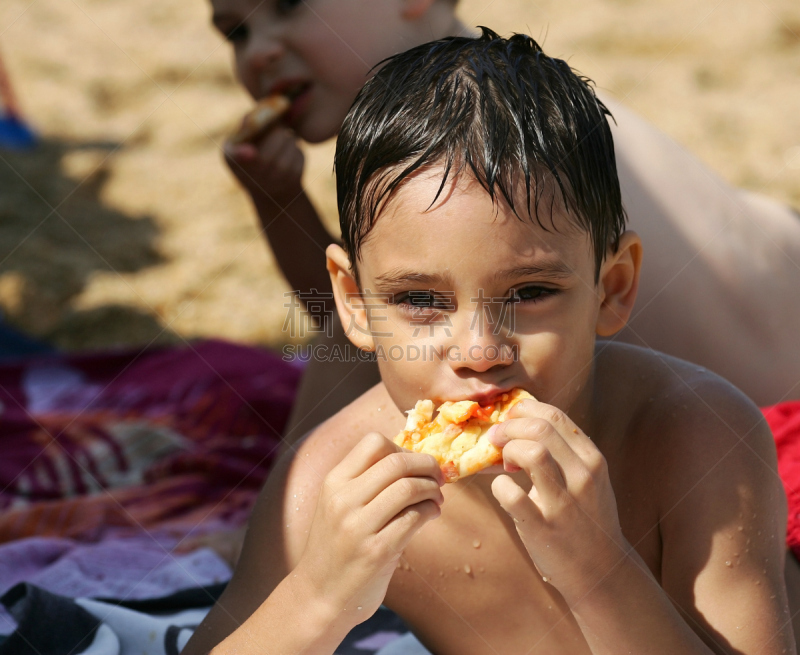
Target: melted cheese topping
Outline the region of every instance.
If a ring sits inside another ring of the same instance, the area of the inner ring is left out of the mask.
[[[465,476],[470,475],[502,461],[502,451],[488,440],[486,434],[492,425],[504,421],[511,408],[523,399],[534,397],[522,389],[515,389],[501,396],[492,404],[483,407],[475,401],[448,401],[439,406],[437,416],[433,420],[433,401],[420,399],[409,413],[405,429],[395,437],[394,443],[411,451],[429,454],[435,457],[445,475],[447,482],[453,482]]]

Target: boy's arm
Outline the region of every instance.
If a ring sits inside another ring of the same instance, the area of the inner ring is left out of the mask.
[[[336,311],[331,294],[330,279],[325,266],[325,248],[335,240],[326,229],[313,205],[303,189],[301,181],[304,164],[304,157],[291,130],[283,127],[275,127],[257,144],[246,143],[235,146],[226,143],[225,151],[226,161],[234,174],[251,196],[261,224],[279,267],[292,289],[315,301],[308,304],[308,309],[321,325]]]
[[[316,458],[302,448],[294,458],[285,457],[273,473],[254,510],[240,561],[228,587],[187,645],[183,653],[260,653],[268,643],[270,652],[331,654],[353,626],[369,618],[380,606],[400,555],[410,539],[428,521],[438,516],[442,498],[440,486],[445,482],[433,457],[405,452],[375,432],[364,438],[326,475],[328,461],[336,449],[317,448]]]
[[[663,476],[652,480],[661,513],[662,565],[660,585],[622,534],[605,461],[593,443],[562,412],[541,403],[522,402],[513,416],[524,420],[505,422],[492,438],[504,448],[504,459],[511,471],[520,466],[530,474],[535,488],[527,495],[509,478],[500,476],[492,487],[496,497],[513,518],[531,557],[543,576],[563,594],[594,653],[794,653],[794,646],[782,578],[784,506],[774,460],[774,448],[757,411],[726,388],[703,396],[676,426],[677,405],[652,421],[654,457]]]
[[[785,541],[787,508],[782,482],[778,474],[774,440],[760,412],[738,392],[732,393],[726,389],[713,389],[703,395],[704,409],[693,421],[687,422],[667,465],[672,484],[663,486],[660,528],[663,542],[661,584],[674,603],[683,610],[686,620],[716,652],[767,653],[795,653],[795,647],[784,582]]]

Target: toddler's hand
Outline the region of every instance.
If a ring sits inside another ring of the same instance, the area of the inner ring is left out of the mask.
[[[332,603],[334,611],[345,612],[357,624],[371,616],[380,606],[403,549],[422,526],[439,515],[443,496],[440,489],[444,479],[434,458],[428,455],[406,452],[379,434],[373,433],[366,436],[326,477],[320,493],[306,548],[295,572],[307,576],[320,597]]]
[[[271,129],[256,143],[245,143],[237,145],[226,142],[224,149],[226,161],[234,174],[255,199],[265,196],[272,199],[281,209],[302,193],[301,181],[304,165],[304,156],[297,143],[294,133],[282,124]]]
[[[540,574],[558,589],[570,604],[578,602],[620,562],[630,547],[621,532],[616,503],[604,458],[593,442],[562,412],[556,408],[533,400],[524,400],[512,409],[508,420],[495,427],[489,439],[503,450],[504,466],[509,473],[523,469],[534,483],[528,494],[507,475],[498,476],[492,483],[493,495],[514,520],[518,533]]]

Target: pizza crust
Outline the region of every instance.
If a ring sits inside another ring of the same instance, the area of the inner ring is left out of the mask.
[[[511,408],[523,399],[534,398],[527,391],[518,388],[502,395],[492,404],[482,407],[476,401],[448,401],[439,406],[437,417],[433,419],[434,406],[432,400],[421,400],[409,411],[405,429],[393,439],[396,444],[408,450],[432,455],[439,464],[447,482],[452,482],[502,462],[502,451],[488,440],[487,433],[492,425],[504,421]]]
[[[262,135],[279,119],[287,112],[291,105],[290,99],[283,95],[272,95],[258,101],[255,107],[243,117],[240,129],[229,138],[230,144],[237,145],[255,141]]]

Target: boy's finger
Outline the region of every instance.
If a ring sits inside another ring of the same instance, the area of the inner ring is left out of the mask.
[[[371,468],[374,464],[390,454],[402,451],[399,447],[379,433],[373,432],[363,437],[356,445],[332,471],[330,475],[335,479],[345,482],[355,479]]]
[[[403,551],[414,536],[426,523],[439,517],[441,513],[440,505],[431,500],[426,500],[405,508],[391,519],[382,530],[378,533],[378,537],[384,539],[398,552]]]
[[[578,434],[582,432],[578,429],[576,433],[577,426],[565,412],[551,405],[532,399],[526,399],[521,401],[512,407],[507,416],[507,419],[516,418],[537,418],[542,419],[550,423],[561,432],[565,434]]]
[[[267,133],[267,134],[258,145],[258,154],[261,159],[266,162],[272,162],[276,160],[281,153],[288,149],[296,146],[294,135],[291,131],[285,128],[276,128]]]
[[[537,442],[517,440],[509,443],[503,450],[504,464],[509,471],[521,469],[527,473],[535,488],[538,496],[537,501],[541,503],[542,509],[547,506],[554,506],[555,502],[566,492],[567,488],[566,478],[562,470],[548,449],[543,445]]]
[[[491,487],[493,495],[501,506],[517,524],[517,529],[524,534],[531,530],[535,530],[542,522],[542,515],[537,506],[519,485],[508,475],[500,475],[493,480]]]
[[[556,427],[551,423],[541,418],[518,418],[508,420],[498,425],[496,430],[490,437],[491,442],[503,449],[512,441],[520,441],[535,442],[544,445],[562,469],[568,472],[582,466],[582,460]]]
[[[226,142],[223,147],[223,152],[226,158],[229,162],[244,163],[248,163],[254,161],[258,155],[258,149],[254,145],[249,143],[237,144],[235,145],[229,142]]]
[[[565,412],[553,406],[530,399],[526,399],[517,404],[510,410],[506,421],[497,425],[490,437],[491,441],[500,447],[503,439],[503,435],[509,426],[521,419],[532,421],[540,420],[550,424],[562,437],[577,454],[582,457],[592,450],[596,449],[590,438],[573,422]]]
[[[376,497],[385,489],[395,482],[404,478],[425,477],[433,480],[441,486],[446,482],[437,461],[430,455],[418,453],[412,453],[401,449],[397,452],[390,453],[378,461],[360,476],[361,491],[363,495],[363,502],[369,502]]]
[[[382,491],[370,502],[366,506],[362,516],[372,530],[378,532],[396,516],[401,513],[407,508],[427,500],[431,501],[440,506],[444,501],[440,487],[436,481],[428,477],[405,478],[396,481]]]

